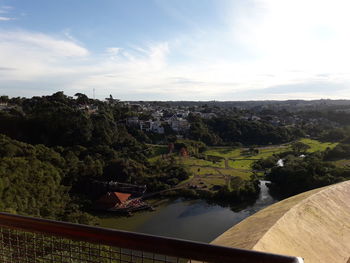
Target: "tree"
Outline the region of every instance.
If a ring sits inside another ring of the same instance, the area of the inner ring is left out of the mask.
[[[134,183],[137,179],[138,177],[142,177],[144,172],[144,168],[143,165],[133,160],[129,159],[116,159],[112,161],[104,168],[103,175],[104,179],[108,180],[121,182],[128,183]]]
[[[292,151],[297,154],[304,153],[310,148],[310,146],[302,142],[296,142],[292,144]]]
[[[60,91],[53,94],[53,95],[49,97],[50,100],[60,102],[66,102],[68,98],[67,98],[66,94],[65,96],[63,91]]]
[[[0,103],[7,103],[9,101],[9,97],[7,96],[0,96]]]
[[[60,184],[62,175],[61,171],[49,163],[34,159],[29,159],[22,157],[16,157],[12,158],[0,158],[0,206],[1,210],[10,211],[22,214],[39,216],[49,218],[57,218],[63,214],[65,206],[69,199],[65,187]]]
[[[81,93],[75,93],[77,94],[73,95],[77,97],[76,102],[81,105],[85,105],[89,103],[89,99],[85,94]]]
[[[314,153],[304,158],[300,158],[293,156],[286,157],[285,165],[283,167],[279,166],[280,167],[275,166],[267,173],[266,178],[272,182],[272,188],[275,190],[279,190],[280,194],[286,197],[316,188],[339,182],[347,179],[344,178],[349,178],[350,172],[348,169],[340,169],[328,162],[324,162],[322,159],[322,154]]]

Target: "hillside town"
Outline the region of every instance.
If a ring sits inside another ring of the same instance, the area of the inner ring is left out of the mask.
[[[135,127],[143,131],[161,134],[166,133],[166,127],[179,134],[183,134],[190,129],[191,126],[188,120],[190,116],[195,116],[207,120],[221,116],[225,114],[222,108],[218,107],[209,107],[205,104],[204,106],[183,106],[169,105],[161,106],[154,103],[139,103],[123,102],[127,107],[134,112],[135,116],[127,118],[126,122],[128,126]],[[276,127],[281,126],[294,126],[301,125],[306,123],[310,125],[329,125],[335,127],[339,125],[335,122],[322,117],[311,117],[301,114],[286,112],[281,112],[270,110],[265,110],[269,107],[248,110],[248,109],[241,107],[238,108],[234,108],[234,113],[239,119],[254,122],[262,122],[267,123]]]
[[[105,99],[106,105],[121,105],[129,110],[131,116],[128,117],[123,120],[118,120],[118,122],[123,122],[129,127],[135,128],[148,133],[153,133],[163,135],[173,132],[179,136],[186,134],[191,128],[190,117],[197,117],[204,120],[208,120],[229,114],[238,119],[245,121],[266,123],[275,127],[294,127],[302,125],[306,125],[338,127],[338,123],[322,116],[316,116],[304,113],[309,112],[309,108],[318,108],[323,107],[326,109],[334,107],[339,104],[336,110],[337,113],[346,113],[349,109],[350,105],[340,102],[336,104],[332,101],[311,101],[307,103],[299,102],[300,103],[282,102],[277,102],[271,105],[262,103],[255,107],[256,101],[252,106],[250,102],[233,102],[231,107],[226,106],[230,102],[215,102],[214,107],[210,101],[199,104],[195,102],[186,102],[186,106],[179,102],[166,103],[162,102],[134,102],[122,101],[115,99],[111,96]],[[75,109],[85,112],[90,115],[98,113],[98,106],[94,100],[89,99],[83,94],[75,94],[81,100]],[[4,95],[0,100],[0,111],[9,112],[13,110],[22,112],[21,105],[14,100],[9,103],[7,98]],[[295,112],[295,108],[302,106],[308,111],[303,111]],[[279,108],[275,107],[279,104]]]

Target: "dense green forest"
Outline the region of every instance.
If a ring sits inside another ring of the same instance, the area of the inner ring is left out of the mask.
[[[0,97],[0,101],[17,106],[8,111],[0,113],[0,132],[18,140],[34,144],[40,143],[49,146],[63,146],[80,145],[84,146],[105,145],[112,145],[116,149],[124,146],[124,150],[129,151],[142,150],[142,143],[151,143],[160,138],[153,134],[134,129],[125,125],[127,117],[138,116],[146,119],[150,117],[150,113],[144,112],[140,113],[131,109],[118,101],[111,103],[90,99],[84,94],[77,94],[76,98],[68,97],[61,92],[57,92],[51,96],[35,97],[30,99],[22,98],[14,98],[10,99],[5,96]],[[188,118],[191,128],[183,135],[187,138],[203,142],[208,145],[233,145],[237,144],[252,145],[274,144],[287,142],[303,135],[300,130],[293,127],[276,127],[266,122],[258,121],[253,122],[240,118],[240,113],[234,109],[219,111],[217,116],[211,119],[204,119],[199,116],[190,114]],[[166,133],[161,136],[164,142],[173,140],[175,133],[165,127]],[[206,109],[218,111],[219,110],[218,109]]]
[[[184,154],[201,158],[208,146],[245,146],[253,149],[255,145],[265,145],[287,143],[309,134],[318,134],[320,139],[327,141],[345,140],[336,147],[323,153],[310,154],[304,158],[297,157],[305,150],[301,145],[295,145],[292,152],[273,156],[255,163],[256,170],[265,170],[267,178],[281,191],[288,195],[343,180],[349,176],[348,169],[338,168],[328,162],[333,158],[349,157],[350,147],[346,140],[348,131],[344,128],[326,129],[321,125],[302,123],[298,125],[274,125],[264,119],[251,121],[241,117],[248,112],[231,108],[224,108],[204,106],[202,112],[215,112],[214,117],[206,118],[191,113],[186,117],[191,129],[179,134],[165,124],[164,134],[157,134],[127,125],[128,118],[137,116],[140,120],[152,118],[151,112],[134,108],[111,97],[105,101],[94,100],[79,92],[73,97],[66,96],[62,91],[49,96],[26,98],[9,98],[5,96],[0,96],[0,103],[8,105],[0,113],[0,207],[3,211],[83,223],[94,223],[93,217],[87,214],[97,196],[90,191],[91,182],[104,182],[115,181],[143,185],[151,192],[170,189],[192,176],[192,172],[188,168],[177,161],[176,156]],[[257,177],[253,176],[250,180],[233,179],[228,187],[221,189],[210,198],[227,199],[239,201],[256,196],[259,190]],[[185,190],[179,193],[188,196],[207,196],[208,192]],[[152,144],[161,142],[167,150],[160,152]],[[285,166],[279,168],[275,165],[279,158],[284,158]],[[173,112],[164,110],[166,116],[172,116]],[[163,156],[155,161],[149,161],[156,156]],[[336,118],[331,113],[328,118]]]
[[[115,181],[128,183],[147,184],[149,191],[155,191],[169,188],[173,186],[179,181],[187,179],[191,174],[186,168],[170,160],[160,160],[154,163],[149,163],[147,157],[151,156],[153,150],[143,142],[131,135],[123,121],[130,113],[126,108],[117,103],[112,105],[96,100],[91,100],[82,94],[77,94],[76,99],[65,96],[61,91],[50,96],[36,97],[31,99],[17,98],[13,99],[1,98],[13,106],[7,111],[0,111],[0,160],[0,205],[3,210],[10,212],[84,223],[93,223],[92,217],[82,211],[91,207],[91,203],[97,196],[90,195],[85,188],[86,184],[93,180],[104,181]],[[93,114],[87,110],[78,108],[87,104],[96,106],[96,110]]]
[[[226,111],[214,118],[208,119],[204,119],[197,116],[190,116],[189,120],[191,124],[191,128],[188,135],[190,139],[202,141],[208,145],[264,145],[285,143],[304,135],[300,130],[293,127],[276,127],[266,122],[250,121],[240,118],[236,111]]]

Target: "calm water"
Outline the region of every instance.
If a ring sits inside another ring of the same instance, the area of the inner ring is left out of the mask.
[[[251,215],[267,206],[272,204],[277,201],[270,196],[266,185],[266,181],[261,181],[261,190],[260,195],[255,204],[249,206],[238,212],[234,212],[228,207],[224,207],[217,205],[212,205],[203,200],[190,200],[178,199],[164,203],[158,207],[156,211],[150,212],[137,213],[133,216],[129,218],[113,217],[107,217],[101,220],[101,226],[110,227],[127,230],[163,236],[173,237],[198,241],[207,242],[211,241],[234,225]]]

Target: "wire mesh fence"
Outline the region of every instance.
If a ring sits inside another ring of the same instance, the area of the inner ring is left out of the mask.
[[[76,241],[64,238],[29,232],[8,229],[0,227],[0,262],[9,263],[31,263],[35,262],[70,263],[126,263],[130,262],[141,263],[164,263],[191,262],[191,259],[187,259],[163,255],[147,252],[116,247],[98,244],[82,241]]]
[[[0,212],[0,263],[41,263],[45,262],[54,263],[130,263],[184,263],[190,262],[243,263],[295,263],[302,262],[296,257],[225,247],[190,241],[142,234],[69,223],[9,214]]]

